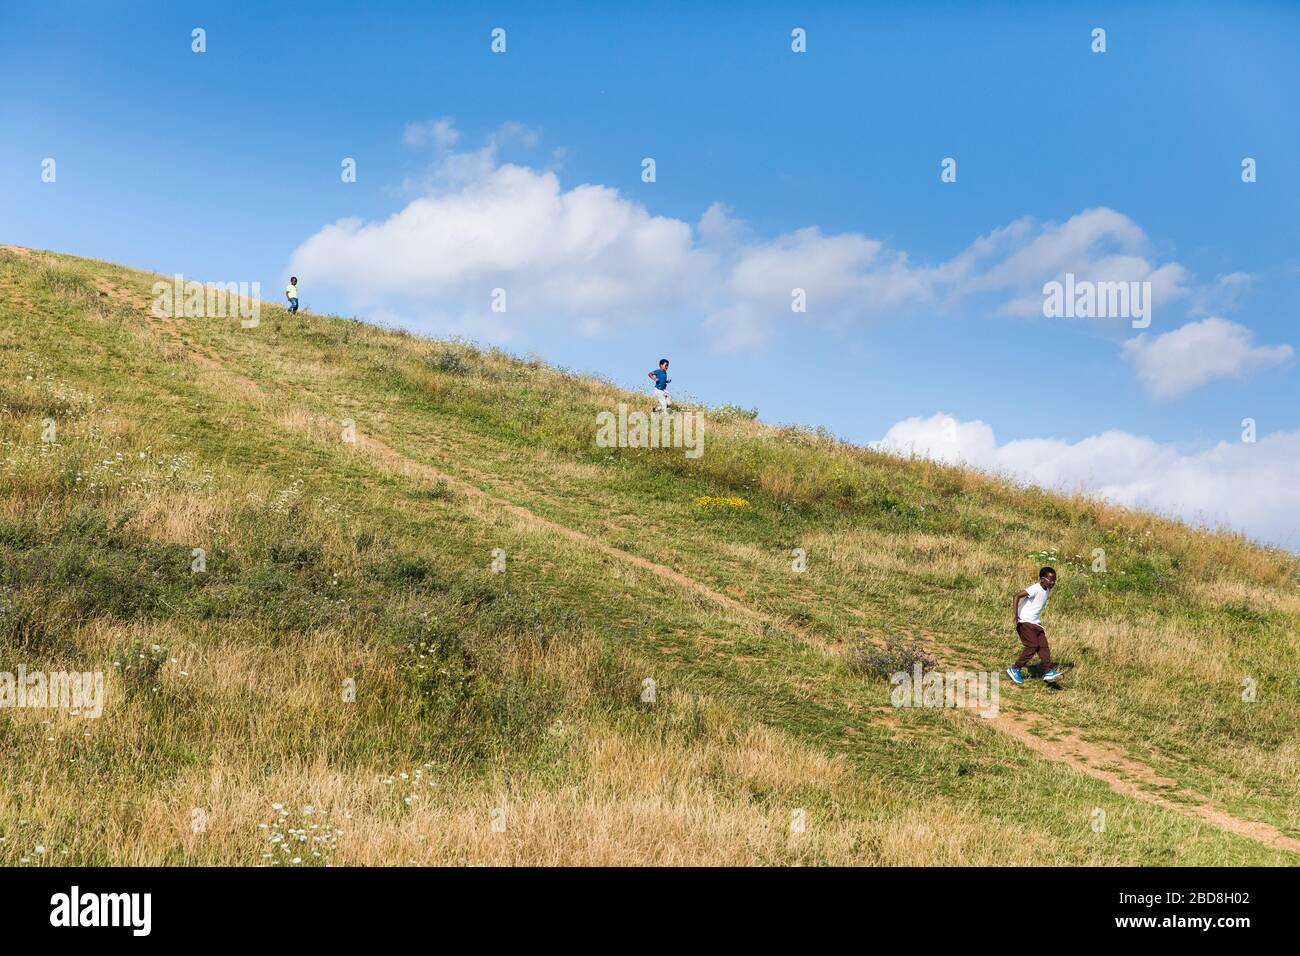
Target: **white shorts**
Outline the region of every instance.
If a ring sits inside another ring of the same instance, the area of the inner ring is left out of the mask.
[[[667,410],[671,403],[671,397],[669,393],[666,389],[656,389],[653,390],[655,396],[659,403],[659,410]]]

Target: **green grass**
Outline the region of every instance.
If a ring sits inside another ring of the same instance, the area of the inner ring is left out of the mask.
[[[505,354],[266,305],[256,330],[229,319],[150,320],[150,275],[73,257],[0,250],[0,669],[108,669],[111,699],[98,721],[0,708],[0,863],[264,863],[271,802],[309,804],[344,825],[332,862],[575,862],[1233,864],[1294,863],[1296,856],[1141,800],[1034,752],[967,713],[890,707],[887,681],[853,661],[862,642],[913,630],[945,665],[999,671],[1019,649],[1007,623],[1011,595],[1048,562],[1061,572],[1046,619],[1066,689],[1005,688],[1002,709],[1108,743],[1234,815],[1300,834],[1295,660],[1300,566],[1293,555],[1080,498],[1063,498],[977,474],[846,446],[827,434],[761,426],[745,408],[708,411],[705,454],[595,446],[595,412],[645,397]],[[694,579],[777,622],[767,625],[468,493],[473,488]],[[394,460],[339,440],[346,419],[402,456]],[[409,802],[396,795],[422,766],[438,781]],[[513,806],[505,836],[487,827],[488,809]],[[746,509],[700,507],[699,496],[745,498]],[[794,808],[806,810],[810,829],[796,839],[786,824]],[[645,676],[660,688],[654,705],[639,700]],[[56,421],[58,444],[41,442],[42,420]],[[1094,548],[1105,548],[1107,573],[1091,572]],[[207,571],[191,571],[193,548],[205,549]],[[793,548],[807,550],[807,571],[792,570]],[[1110,819],[1104,834],[1089,826],[1097,807]],[[505,551],[506,573],[491,572],[494,550]],[[205,809],[207,829],[190,827],[193,809]]]

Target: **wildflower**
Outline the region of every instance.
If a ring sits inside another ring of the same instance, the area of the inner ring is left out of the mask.
[[[750,503],[745,499],[740,497],[698,496],[695,500],[696,507],[718,507],[723,508],[746,509],[750,507]]]

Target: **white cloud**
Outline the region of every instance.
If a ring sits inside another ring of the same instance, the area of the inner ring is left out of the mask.
[[[936,265],[914,264],[907,252],[860,233],[828,233],[810,226],[765,239],[717,202],[695,223],[655,214],[617,189],[592,183],[563,188],[556,170],[501,162],[503,146],[533,147],[538,134],[514,123],[501,127],[478,150],[455,152],[460,136],[449,120],[436,120],[408,131],[407,141],[435,146],[438,161],[412,185],[418,194],[385,221],[338,220],[303,241],[291,258],[291,273],[341,289],[356,307],[421,318],[422,326],[502,343],[525,323],[542,323],[579,335],[599,334],[615,323],[698,323],[722,349],[759,348],[779,324],[834,326],[916,312],[941,313],[983,302],[1008,315],[1042,316],[1042,284],[1072,271],[1079,281],[1151,281],[1156,307],[1183,297],[1190,313],[1210,302],[1231,303],[1249,287],[1250,277],[1235,272],[1198,287],[1182,265],[1156,257],[1146,234],[1131,219],[1109,208],[1087,209],[1059,224],[1021,218],[976,239],[962,252]],[[1211,523],[1222,521],[1272,541],[1295,540],[1300,529],[1300,431],[1189,452],[1115,430],[1072,443],[1039,438],[999,444],[989,425],[939,416],[896,423],[880,444],[997,471],[1052,488],[1089,491],[1129,506],[1160,510]],[[1143,334],[1125,344],[1123,353],[1155,395],[1176,395],[1218,378],[1241,375],[1292,359],[1291,346],[1256,346],[1246,327],[1213,317],[1155,337]],[[808,313],[791,313],[791,290],[806,289]],[[506,289],[508,313],[491,313],[492,289]]]
[[[403,143],[414,146],[432,146],[436,161],[417,175],[405,177],[397,195],[423,197],[440,195],[452,189],[463,188],[490,177],[500,166],[499,155],[504,147],[517,147],[527,150],[535,147],[539,138],[538,132],[517,122],[503,123],[486,136],[484,143],[479,149],[459,152],[452,149],[463,137],[451,118],[445,117],[423,123],[408,124],[403,133]],[[556,166],[563,162],[564,152],[558,149],[552,156]]]
[[[410,123],[404,129],[402,140],[404,144],[416,146],[431,145],[438,149],[446,150],[451,148],[460,140],[461,134],[455,127],[452,118],[445,117],[421,123]]]
[[[390,298],[428,301],[451,313],[488,311],[493,288],[505,288],[508,311],[532,314],[556,313],[574,321],[649,311],[678,301],[700,288],[706,272],[706,258],[695,248],[691,226],[674,219],[654,216],[608,187],[586,185],[563,191],[555,174],[513,165],[494,165],[480,176],[460,154],[443,174],[458,180],[456,188],[416,199],[382,223],[345,219],[323,228],[297,248],[291,260],[295,274],[322,276],[322,281],[344,288],[355,301],[374,305]]]
[[[1248,293],[1254,282],[1255,275],[1239,271],[1228,274],[1218,274],[1213,282],[1195,291],[1188,310],[1194,315],[1202,316],[1235,311],[1239,308],[1241,299]]]
[[[982,421],[963,422],[943,413],[927,418],[911,418],[897,423],[872,447],[898,454],[915,454],[954,464],[961,463],[1054,490],[1095,494],[1120,505],[1172,515],[1210,526],[1226,525],[1262,540],[1293,548],[1300,544],[1300,483],[1294,479],[1300,471],[1300,431],[1273,433],[1256,442],[1226,441],[1199,451],[1187,451],[1122,431],[1109,431],[1071,443],[1053,439],[1027,439],[998,444],[992,428]]]
[[[1243,377],[1257,370],[1284,364],[1293,358],[1295,352],[1290,345],[1268,346],[1253,345],[1253,331],[1239,324],[1213,317],[1185,325],[1178,329],[1153,338],[1143,333],[1125,343],[1123,356],[1135,365],[1139,378],[1152,394],[1161,398],[1175,397],[1220,378]]]
[[[405,141],[439,147],[438,162],[426,173],[403,184],[416,197],[384,222],[341,220],[322,228],[294,251],[289,268],[341,289],[354,307],[392,307],[400,300],[441,328],[474,326],[476,318],[496,329],[529,321],[589,330],[623,322],[680,321],[701,325],[721,349],[760,347],[774,328],[796,322],[825,328],[911,313],[950,311],[975,299],[988,299],[992,308],[1013,315],[1042,316],[1042,283],[1073,271],[1079,280],[1152,281],[1156,306],[1192,292],[1187,271],[1178,263],[1154,261],[1147,235],[1129,218],[1111,209],[1087,209],[1063,223],[1041,223],[1025,217],[977,239],[961,253],[937,265],[916,265],[906,252],[859,233],[826,233],[814,226],[759,239],[721,203],[710,207],[696,224],[650,213],[644,205],[609,187],[589,183],[563,189],[556,171],[500,162],[503,145],[535,146],[538,134],[515,123],[499,127],[477,151],[450,151],[461,137],[449,118],[407,126]],[[491,288],[507,289],[508,317],[487,313]],[[791,296],[796,287],[806,291],[807,313],[792,313]]]
[[[1153,297],[1158,306],[1186,294],[1187,271],[1175,262],[1157,266],[1148,259],[1150,242],[1144,232],[1129,218],[1107,207],[1082,211],[1065,222],[1040,224],[1026,217],[977,240],[969,248],[936,271],[950,286],[950,297],[961,298],[980,293],[1004,293],[1013,296],[1000,307],[1005,314],[1041,317],[1043,304],[1042,284],[1050,280],[1062,280],[1066,273],[1073,273],[1078,281],[1151,281]]]

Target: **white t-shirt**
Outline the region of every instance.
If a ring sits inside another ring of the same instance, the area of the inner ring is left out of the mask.
[[[1049,591],[1036,581],[1026,589],[1027,596],[1020,604],[1018,610],[1018,621],[1031,623],[1040,626],[1040,614],[1048,599]]]

